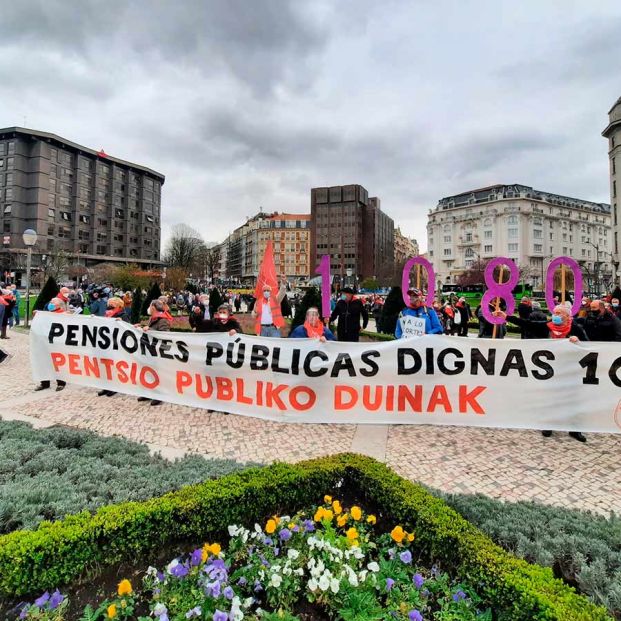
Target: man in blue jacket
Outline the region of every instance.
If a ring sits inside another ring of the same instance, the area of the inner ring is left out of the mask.
[[[443,329],[435,310],[431,308],[426,307],[423,302],[423,292],[418,289],[414,288],[407,291],[410,301],[409,306],[402,311],[399,315],[396,326],[395,335],[396,339],[409,338],[430,334],[443,334]]]

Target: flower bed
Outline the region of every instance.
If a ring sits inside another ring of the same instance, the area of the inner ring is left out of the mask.
[[[173,559],[162,571],[150,566],[136,592],[128,578],[121,581],[113,598],[88,606],[85,612],[74,615],[90,619],[136,619],[143,611],[159,621],[183,621],[194,618],[216,621],[235,621],[270,618],[291,619],[315,618],[358,619],[393,619],[405,621],[421,621],[425,619],[492,620],[492,610],[480,605],[480,599],[472,587],[452,580],[437,568],[421,568],[416,561],[415,536],[396,524],[389,533],[382,534],[375,515],[365,514],[359,506],[344,507],[339,500],[326,495],[323,505],[293,516],[270,517],[262,529],[257,523],[252,530],[239,525],[228,526],[230,539],[226,553],[218,543],[206,544],[186,556]],[[21,606],[19,618],[41,621],[72,617],[67,614],[68,599],[56,590]]]
[[[553,620],[609,619],[605,610],[594,605],[554,577],[550,569],[531,565],[506,553],[444,503],[419,486],[401,478],[385,466],[369,458],[353,455],[342,455],[293,465],[278,464],[260,469],[251,469],[140,503],[129,503],[103,508],[94,515],[80,514],[55,523],[44,523],[36,531],[23,531],[0,537],[0,591],[6,595],[19,595],[54,588],[77,580],[95,567],[100,568],[128,558],[141,559],[149,552],[175,541],[221,540],[229,524],[241,524],[246,528],[270,515],[292,515],[320,493],[332,493],[337,489],[341,497],[351,498],[372,511],[383,524],[399,523],[407,532],[416,532],[416,538],[411,547],[412,554],[429,568],[434,564],[475,588],[482,602],[496,609],[498,619]]]

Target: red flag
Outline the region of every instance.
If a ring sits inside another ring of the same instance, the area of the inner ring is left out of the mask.
[[[271,286],[274,296],[278,290],[278,286],[273,254],[272,242],[270,239],[267,244],[261,264],[255,290],[255,298],[258,299],[262,297],[263,287],[266,283]]]

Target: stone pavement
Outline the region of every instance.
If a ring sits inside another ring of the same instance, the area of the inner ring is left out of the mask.
[[[168,404],[154,408],[129,396],[97,397],[96,390],[69,386],[63,392],[45,391],[33,393],[34,384],[30,378],[28,335],[12,330],[8,341],[0,341],[0,347],[14,356],[0,366],[0,417],[32,422],[39,426],[61,424],[144,442],[171,459],[189,453],[267,463],[277,460],[290,462],[347,451],[365,453],[384,461],[403,476],[447,492],[480,493],[510,501],[530,500],[572,508],[588,509],[600,513],[621,512],[621,435],[589,434],[587,443],[582,445],[561,432],[546,439],[537,431],[425,426],[345,425],[318,425],[286,424]]]

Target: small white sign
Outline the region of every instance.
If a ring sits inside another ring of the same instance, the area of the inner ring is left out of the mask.
[[[402,338],[413,338],[420,337],[425,335],[425,317],[416,317],[409,315],[405,315],[400,318],[402,333]]]

